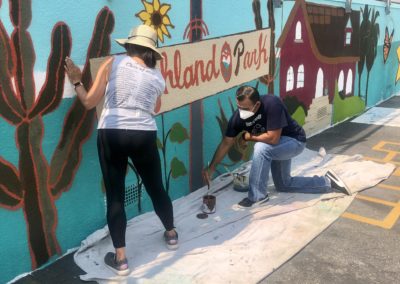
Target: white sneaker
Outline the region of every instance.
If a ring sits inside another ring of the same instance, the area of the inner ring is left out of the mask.
[[[351,195],[352,193],[351,191],[344,182],[345,181],[341,180],[339,176],[332,170],[328,170],[326,174],[325,175],[331,182],[331,188],[335,189],[347,195]]]

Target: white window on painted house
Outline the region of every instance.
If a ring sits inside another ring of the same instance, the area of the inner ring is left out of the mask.
[[[297,78],[297,88],[303,88],[304,86],[304,65],[300,65],[298,69]]]
[[[318,98],[323,96],[324,94],[324,74],[322,69],[320,67],[317,74],[316,84],[315,93],[315,98]]]
[[[341,70],[338,78],[338,92],[342,92],[344,88],[344,74],[343,70]]]
[[[294,67],[290,66],[287,72],[287,78],[286,87],[286,91],[290,91],[293,90],[294,86],[294,73],[293,68]]]
[[[296,24],[295,39],[296,42],[302,42],[302,26],[300,21],[299,20]]]
[[[349,69],[346,82],[346,95],[352,93],[353,85],[353,74],[351,69]]]
[[[350,17],[349,18],[346,25],[345,30],[345,46],[351,45],[352,41],[352,34],[353,32],[352,25]]]

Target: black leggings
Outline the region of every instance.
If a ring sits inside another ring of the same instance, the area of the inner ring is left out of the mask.
[[[98,146],[98,153],[102,172],[106,190],[107,206],[107,221],[112,241],[115,248],[125,247],[125,236],[127,223],[124,204],[125,200],[125,178],[127,167],[128,157],[131,159],[142,180],[147,192],[151,199],[156,213],[167,231],[174,229],[173,216],[173,209],[171,201],[163,186],[160,159],[156,143],[156,131],[125,130],[115,129],[99,129],[97,142]]]

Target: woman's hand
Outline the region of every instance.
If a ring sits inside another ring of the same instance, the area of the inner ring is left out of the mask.
[[[64,67],[68,77],[71,83],[74,84],[80,82],[82,77],[82,73],[79,67],[75,65],[73,61],[68,57],[66,57]]]

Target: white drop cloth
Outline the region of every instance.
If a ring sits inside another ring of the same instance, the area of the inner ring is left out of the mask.
[[[343,213],[355,196],[346,196],[340,193],[312,194],[279,193],[270,188],[270,202],[248,209],[239,208],[236,204],[247,194],[232,191],[231,175],[222,175],[214,181],[210,191],[217,196],[217,212],[202,220],[197,218],[202,201],[202,197],[207,191],[206,187],[174,201],[175,224],[179,233],[180,248],[176,251],[167,250],[162,240],[163,230],[161,223],[153,212],[136,217],[129,221],[126,235],[128,260],[132,273],[127,277],[118,277],[104,266],[103,258],[106,253],[113,250],[107,227],[97,231],[84,240],[80,248],[75,254],[75,262],[88,274],[81,276],[81,280],[92,280],[104,283],[256,283],[284,263],[317,236]],[[322,155],[306,149],[302,154],[293,161],[293,174],[300,173],[304,175],[324,174],[328,168],[333,168],[354,192],[370,187],[389,177],[395,167],[390,164],[380,164],[369,161],[363,161],[361,156],[340,156]],[[244,171],[250,167],[249,163],[238,170]]]

